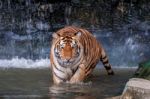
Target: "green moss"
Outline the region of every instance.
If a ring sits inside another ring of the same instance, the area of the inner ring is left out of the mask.
[[[150,67],[150,61],[145,61],[147,62],[143,62],[139,64],[139,65],[147,67]]]
[[[139,67],[136,72],[134,76],[134,77],[143,78],[150,80],[150,61],[145,61],[147,62],[143,62],[139,64]]]

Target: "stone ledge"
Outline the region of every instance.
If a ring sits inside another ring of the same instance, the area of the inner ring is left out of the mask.
[[[148,80],[143,79],[139,78],[133,78],[131,79],[127,82],[127,83],[123,92],[120,98],[121,99],[150,99],[150,81]]]

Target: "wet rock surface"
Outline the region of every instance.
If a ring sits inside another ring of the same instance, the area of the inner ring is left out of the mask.
[[[148,80],[137,78],[134,78],[130,79],[127,83],[122,95],[120,98],[123,99],[150,99],[150,81]]]

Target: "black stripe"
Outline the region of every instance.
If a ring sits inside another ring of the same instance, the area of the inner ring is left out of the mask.
[[[53,71],[54,75],[58,78],[63,81],[65,81],[65,79],[60,77]]]
[[[73,70],[73,74],[76,72],[79,67],[78,67],[74,69]]]
[[[109,74],[107,75],[114,75],[114,72],[112,71],[107,73]]]
[[[66,68],[68,67],[61,65],[61,67]]]
[[[94,64],[96,63],[92,63],[91,66],[87,67],[85,73],[87,73],[90,69],[94,69],[96,65]]]
[[[103,66],[107,69],[105,70],[110,70],[112,68],[109,66]]]
[[[65,72],[59,69],[58,69],[56,65],[53,66],[59,71],[63,73],[65,73]]]
[[[108,62],[108,60],[104,61],[103,62],[102,60],[103,64],[107,64]]]
[[[103,60],[108,57],[106,56],[100,58]]]

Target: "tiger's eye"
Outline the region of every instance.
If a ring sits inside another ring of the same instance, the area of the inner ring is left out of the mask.
[[[71,46],[72,48],[76,47],[76,42],[74,41],[72,41]]]
[[[60,48],[64,48],[65,46],[65,44],[61,44],[60,47]]]

